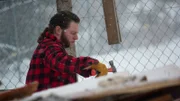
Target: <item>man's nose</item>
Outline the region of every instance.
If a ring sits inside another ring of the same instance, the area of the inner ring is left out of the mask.
[[[74,38],[74,40],[78,40],[78,35],[75,35]]]

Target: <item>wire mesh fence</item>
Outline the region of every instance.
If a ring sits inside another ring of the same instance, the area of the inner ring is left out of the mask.
[[[81,22],[79,26],[79,39],[76,44],[76,56],[90,56],[96,58],[100,61],[104,63],[109,67],[109,61],[113,60],[118,72],[122,72],[126,71],[130,73],[130,74],[134,74],[153,69],[167,65],[174,64],[180,67],[180,18],[180,0],[115,0],[116,4],[116,7],[122,40],[122,42],[118,44],[110,45],[108,44],[106,28],[104,18],[102,0],[72,0],[72,11],[77,14],[81,18]],[[24,85],[25,79],[32,53],[37,45],[37,39],[39,35],[44,29],[48,24],[49,19],[56,13],[57,9],[55,0],[0,0],[0,28],[1,26],[0,35],[0,79],[3,84],[0,87],[0,89],[9,89],[17,87]]]

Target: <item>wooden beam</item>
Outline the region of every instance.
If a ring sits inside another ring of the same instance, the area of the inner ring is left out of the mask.
[[[171,94],[164,94],[164,95],[153,97],[155,98],[149,99],[147,100],[149,101],[173,101],[173,96],[172,98]]]
[[[63,10],[73,11],[72,10],[72,4],[71,0],[56,0],[57,8],[57,12],[59,12]],[[76,56],[75,46],[68,48],[65,50],[67,51],[69,55]]]
[[[120,30],[118,22],[118,19],[115,7],[115,0],[102,0],[104,12],[106,26],[106,30],[108,35],[108,42],[110,45],[113,44],[117,44],[121,42],[122,41],[121,39]]]

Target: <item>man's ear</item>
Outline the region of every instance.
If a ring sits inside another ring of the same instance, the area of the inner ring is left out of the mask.
[[[57,36],[61,35],[62,30],[60,26],[56,26],[55,29],[55,33],[53,33],[57,35]]]

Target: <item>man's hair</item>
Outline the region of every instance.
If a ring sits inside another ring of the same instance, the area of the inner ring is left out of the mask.
[[[49,22],[49,26],[46,28],[45,29],[41,34],[38,39],[38,43],[39,42],[45,38],[45,33],[48,32],[51,34],[53,34],[54,30],[56,26],[60,26],[62,30],[63,29],[64,30],[68,28],[71,22],[74,21],[75,23],[79,23],[80,21],[79,17],[75,14],[69,11],[60,11],[60,12],[56,14],[51,18]]]

